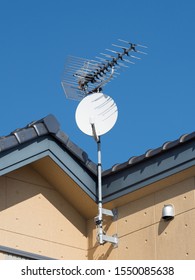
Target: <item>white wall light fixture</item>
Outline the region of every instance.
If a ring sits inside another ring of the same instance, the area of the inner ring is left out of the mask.
[[[174,206],[171,204],[167,204],[166,206],[165,204],[162,210],[162,219],[166,220],[164,221],[169,221],[173,219],[175,215],[175,213]]]

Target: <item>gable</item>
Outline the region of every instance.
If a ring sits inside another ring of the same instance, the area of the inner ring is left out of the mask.
[[[53,186],[56,186],[58,190],[69,202],[74,204],[83,215],[87,215],[90,211],[82,210],[83,206],[88,200],[91,205],[96,199],[96,180],[95,176],[85,169],[81,163],[77,161],[61,146],[56,143],[51,136],[45,136],[20,145],[17,149],[12,150],[3,154],[0,164],[0,174],[3,175],[17,170],[31,164],[38,173],[48,181],[49,180]]]
[[[0,202],[1,208],[0,217],[1,221],[0,234],[0,245],[10,247],[20,250],[59,259],[70,258],[86,259],[87,241],[86,220],[58,191],[41,176],[36,171],[32,166],[28,165],[17,170],[0,177]]]

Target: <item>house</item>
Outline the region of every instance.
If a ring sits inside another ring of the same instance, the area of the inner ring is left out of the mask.
[[[71,141],[67,135],[60,130],[60,126],[54,115],[49,115],[44,118],[15,131],[0,139],[0,259],[74,259],[92,260],[101,259],[157,259],[195,259],[195,133],[183,135],[178,140],[166,143],[159,148],[147,151],[144,155],[130,158],[127,162],[116,165],[102,173],[103,195],[103,204],[106,209],[117,209],[117,218],[106,217],[104,223],[104,229],[108,235],[118,234],[118,247],[108,242],[100,246],[96,239],[96,227],[93,219],[97,214],[97,167],[88,157],[86,153]],[[162,212],[164,205],[173,205],[175,214],[172,220],[162,220]]]

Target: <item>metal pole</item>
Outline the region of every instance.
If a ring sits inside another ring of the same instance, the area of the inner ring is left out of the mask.
[[[100,245],[102,245],[106,242],[108,242],[112,243],[116,246],[118,243],[118,239],[116,235],[114,236],[107,236],[103,231],[103,214],[114,217],[114,212],[110,210],[106,209],[103,209],[102,204],[102,169],[101,150],[101,143],[100,136],[98,136],[96,131],[93,115],[90,119],[90,121],[92,128],[94,138],[97,144],[98,166],[97,164],[98,190],[98,216],[94,217],[96,218],[94,219],[97,227],[97,241],[98,241]]]
[[[102,170],[101,153],[101,143],[100,136],[97,142],[98,161],[98,195],[98,239],[100,244],[102,244],[104,243],[103,238],[103,226],[102,209]]]

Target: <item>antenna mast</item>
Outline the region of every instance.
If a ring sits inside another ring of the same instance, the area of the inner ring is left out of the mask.
[[[92,60],[69,56],[65,68],[64,78],[62,81],[62,86],[67,98],[81,101],[78,105],[75,116],[77,125],[82,132],[93,137],[97,144],[97,157],[98,161],[97,168],[98,181],[97,179],[98,214],[94,219],[97,229],[97,240],[101,246],[106,242],[109,242],[116,246],[118,245],[118,239],[117,235],[109,236],[104,233],[103,228],[103,215],[110,216],[115,219],[117,215],[116,209],[111,210],[105,209],[104,210],[102,201],[103,197],[102,190],[102,171],[101,148],[101,141],[100,136],[108,132],[115,125],[118,115],[118,110],[114,100],[110,97],[102,93],[102,87],[118,75],[121,68],[127,68],[129,64],[135,64],[135,61],[141,59],[138,54],[147,54],[141,50],[148,47],[139,44],[135,44],[118,38],[120,45],[116,44],[112,44],[115,48],[114,50],[110,49],[106,49],[106,53],[100,53],[101,57],[97,56],[95,60]]]

